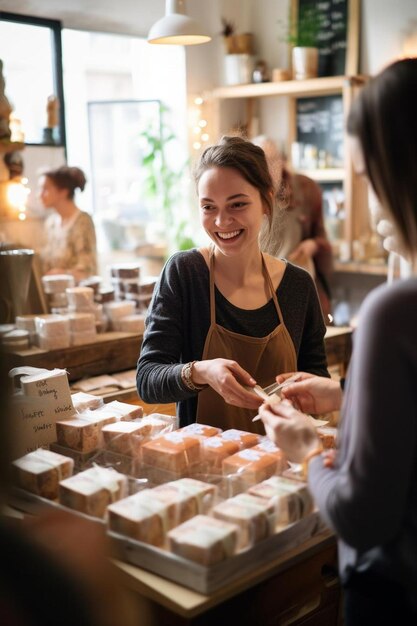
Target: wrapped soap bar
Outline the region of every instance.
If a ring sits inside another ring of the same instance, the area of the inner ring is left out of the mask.
[[[317,434],[321,441],[324,449],[332,449],[336,448],[337,440],[337,428],[333,427],[327,427],[323,426],[318,428],[317,429]]]
[[[95,517],[103,517],[106,512],[107,506],[127,495],[127,477],[110,468],[105,468],[96,466],[83,471],[71,477],[60,482],[59,487],[59,499],[61,504],[67,507]]]
[[[202,469],[205,473],[212,474],[222,474],[222,464],[223,460],[239,451],[239,442],[232,440],[228,440],[218,436],[205,438],[201,443],[201,455]]]
[[[44,275],[41,279],[43,288],[46,294],[53,294],[65,292],[66,289],[74,286],[75,281],[74,277],[70,274],[53,274],[49,275]]]
[[[260,442],[255,446],[251,448],[252,450],[265,452],[272,455],[276,457],[277,461],[277,465],[276,474],[282,474],[289,466],[288,462],[282,450],[272,441],[267,437],[262,437]]]
[[[114,412],[118,419],[128,421],[135,419],[142,418],[143,414],[143,408],[140,406],[119,401],[115,400],[110,402],[105,405],[110,410]]]
[[[168,528],[168,515],[167,504],[160,499],[154,498],[151,489],[146,489],[126,498],[122,499],[108,507],[108,523],[110,530],[137,540],[157,546],[163,546]]]
[[[236,525],[204,515],[198,515],[168,532],[168,538],[171,551],[179,556],[196,562],[206,566],[213,565],[220,562],[233,555],[236,551],[239,531]]]
[[[79,312],[88,312],[93,310],[94,304],[94,290],[89,287],[75,287],[71,288],[67,288],[66,293],[68,301],[69,306],[71,310]]]
[[[59,481],[71,476],[73,471],[74,461],[67,457],[45,449],[40,448],[14,461],[12,465],[12,474],[14,484],[22,489],[48,499],[54,500],[58,498]]]
[[[277,458],[267,453],[250,449],[245,449],[223,460],[223,475],[228,477],[228,479],[232,493],[238,493],[247,489],[251,486],[264,480],[271,476],[276,472],[277,466]]]
[[[102,430],[105,445],[108,450],[127,456],[138,457],[140,453],[140,446],[148,439],[143,436],[143,428],[140,421],[118,421],[114,423],[104,426]]]
[[[193,423],[181,428],[177,431],[191,436],[212,437],[218,435],[222,432],[220,428],[215,427],[208,425],[197,423]]]
[[[142,446],[142,460],[143,464],[147,465],[178,474],[185,474],[189,471],[190,467],[200,461],[200,442],[198,438],[188,436],[175,431],[157,437]]]
[[[216,485],[211,484],[192,478],[182,478],[177,480],[165,483],[180,493],[185,495],[193,500],[196,513],[207,513],[212,507],[218,494],[218,490]]]
[[[83,452],[89,452],[102,446],[102,436],[101,429],[107,424],[117,422],[113,412],[106,412],[104,408],[78,414],[77,417],[56,422],[57,440],[59,445]]]
[[[239,548],[247,548],[264,539],[273,533],[275,526],[275,508],[273,504],[267,500],[263,500],[252,495],[244,493],[228,499],[218,504],[213,508],[212,513],[216,518],[236,524],[240,528]]]
[[[139,334],[143,334],[145,329],[145,320],[146,316],[142,314],[135,314],[131,315],[128,315],[116,320],[113,322],[114,330],[124,332]]]
[[[72,403],[77,413],[82,413],[87,410],[93,410],[102,407],[104,404],[103,398],[101,396],[97,396],[83,392],[77,392],[72,394],[71,395]]]
[[[44,315],[35,317],[36,330],[39,346],[43,349],[48,350],[59,349],[69,347],[70,343],[70,327],[68,317],[63,315]]]
[[[220,434],[222,438],[228,441],[234,441],[239,445],[239,449],[241,450],[252,447],[256,445],[260,442],[261,437],[257,434],[239,430],[235,429],[229,429]]]
[[[308,489],[307,484],[280,476],[273,476],[268,479],[260,483],[249,488],[248,492],[252,495],[269,500],[274,503],[276,508],[277,520],[277,525],[285,525],[297,521],[312,512],[314,505],[312,497]]]

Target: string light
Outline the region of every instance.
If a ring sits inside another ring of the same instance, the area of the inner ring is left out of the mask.
[[[202,96],[198,95],[191,98],[191,104],[189,107],[189,118],[190,140],[190,144],[194,152],[198,152],[207,145],[210,140],[210,134],[208,130],[208,121],[206,115],[207,102]]]
[[[24,221],[26,218],[26,203],[31,190],[27,187],[28,179],[26,178],[19,178],[9,181],[7,189],[7,197],[8,203],[12,210],[17,213],[17,216],[20,221]]]

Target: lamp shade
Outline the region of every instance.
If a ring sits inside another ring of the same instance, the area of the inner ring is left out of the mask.
[[[166,12],[165,16],[156,22],[151,28],[148,35],[148,42],[154,44],[192,45],[205,43],[211,40],[211,38],[197,21],[189,17],[185,13],[185,0],[166,0]]]

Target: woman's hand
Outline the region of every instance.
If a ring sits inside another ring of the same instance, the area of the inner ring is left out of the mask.
[[[257,410],[262,403],[262,399],[258,397],[255,393],[247,390],[243,385],[252,387],[257,383],[236,361],[220,358],[201,361],[197,361],[194,365],[192,379],[195,384],[208,384],[218,393],[222,396],[226,403],[236,406],[244,408]]]
[[[297,408],[306,413],[316,414],[325,413],[340,409],[342,401],[342,391],[339,382],[335,381],[331,379],[303,372],[296,373],[292,372],[281,375],[276,378],[277,382],[281,384],[288,378],[296,374],[299,377],[297,381],[288,385],[281,390],[281,398],[290,400]]]
[[[290,462],[301,463],[311,451],[315,450],[319,444],[319,439],[315,429],[307,415],[296,410],[287,400],[275,403],[264,403],[259,410],[260,415],[264,424],[267,436],[281,448]]]

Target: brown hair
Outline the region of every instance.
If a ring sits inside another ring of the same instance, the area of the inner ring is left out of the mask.
[[[416,189],[417,171],[417,115],[416,111],[417,93],[417,59],[405,59],[392,64],[371,80],[363,89],[354,102],[348,118],[347,127],[348,133],[358,138],[363,154],[366,173],[381,203],[391,216],[408,252],[415,254],[417,250],[417,193]]]
[[[75,191],[78,187],[82,191],[84,190],[86,182],[86,178],[83,171],[77,167],[62,166],[56,169],[47,171],[43,175],[51,180],[54,185],[59,188],[68,190],[68,199],[73,199]]]
[[[194,178],[197,185],[205,170],[215,167],[223,168],[228,167],[236,169],[244,179],[259,191],[263,202],[266,205],[269,222],[271,222],[273,209],[273,196],[272,198],[273,184],[272,179],[269,171],[264,151],[253,143],[237,136],[223,136],[218,144],[209,147],[204,150],[194,171]]]

